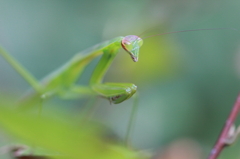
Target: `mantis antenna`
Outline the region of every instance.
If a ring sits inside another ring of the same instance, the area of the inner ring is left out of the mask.
[[[164,33],[153,35],[148,36],[141,38],[144,39],[157,36],[161,35],[170,34],[176,33],[187,32],[199,31],[206,30],[231,30],[238,31],[240,34],[239,30],[238,30],[234,28],[211,28],[207,29],[198,29],[188,30],[176,31]]]

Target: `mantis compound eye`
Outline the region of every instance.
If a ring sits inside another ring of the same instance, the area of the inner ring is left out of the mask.
[[[132,44],[131,43],[131,42],[125,40],[124,42],[123,40],[123,45],[127,46]]]
[[[138,45],[141,47],[143,43],[143,41],[140,37],[137,41]]]
[[[127,50],[132,50],[133,48],[133,47],[132,43],[128,41],[125,41],[122,43],[126,49]]]

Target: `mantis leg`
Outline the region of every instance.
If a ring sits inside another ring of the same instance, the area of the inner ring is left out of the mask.
[[[137,91],[136,94],[133,95],[134,101],[131,112],[128,125],[125,137],[125,145],[129,147],[130,147],[130,139],[133,132],[133,127],[135,123],[137,114],[136,113],[138,109],[139,95],[139,94]]]
[[[134,84],[128,83],[102,83],[102,79],[117,53],[118,49],[113,46],[112,46],[104,50],[103,51],[103,55],[95,69],[91,78],[90,83],[92,89],[99,94],[104,97],[109,99],[109,100],[115,104],[117,104],[123,102],[123,101],[128,99],[135,93],[137,88]]]
[[[63,99],[78,99],[84,97],[92,96],[96,96],[96,94],[90,87],[78,85],[75,85],[71,87],[65,92],[58,93],[59,96]]]
[[[42,92],[42,88],[38,82],[24,67],[20,64],[5,50],[0,46],[0,55],[2,55],[8,63],[10,63],[13,68],[30,84],[34,89],[36,92],[40,93]]]

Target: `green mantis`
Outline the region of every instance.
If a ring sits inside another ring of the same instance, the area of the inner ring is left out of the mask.
[[[118,52],[122,48],[128,53],[133,61],[137,63],[139,56],[139,51],[144,41],[139,37],[135,35],[129,35],[124,37],[121,36],[108,41],[103,42],[81,52],[76,54],[72,59],[61,67],[52,73],[47,76],[39,82],[20,64],[9,54],[2,48],[0,46],[0,55],[2,55],[12,66],[32,87],[34,91],[29,93],[23,100],[20,104],[20,108],[31,107],[39,103],[44,99],[53,97],[54,96],[58,96],[65,99],[75,99],[79,98],[84,95],[97,95],[105,98],[112,103],[117,104],[122,102],[132,97],[136,92],[137,86],[131,83],[103,83],[103,78]],[[101,55],[102,56],[95,69],[93,72],[88,86],[77,85],[76,82],[81,75],[86,66],[95,58]],[[127,145],[128,144],[131,128],[135,114],[136,110],[136,106],[133,106],[132,112],[127,130],[125,141]],[[209,30],[213,30],[226,29],[235,30],[237,29],[225,28],[217,28],[215,29],[204,29],[186,30],[166,33],[150,36],[151,37],[166,34],[184,32],[192,31]]]
[[[103,78],[114,59],[120,48],[123,48],[130,56],[134,62],[138,61],[139,54],[139,50],[143,43],[143,40],[139,37],[135,35],[129,35],[124,37],[122,36],[113,39],[96,45],[88,49],[77,54],[68,62],[57,70],[47,76],[41,81],[39,82],[12,57],[2,48],[0,46],[0,53],[12,66],[33,88],[36,92],[31,92],[24,100],[22,106],[26,105],[30,106],[34,105],[39,102],[43,99],[53,97],[51,96],[57,95],[62,98],[69,99],[78,98],[83,95],[98,95],[107,99],[112,103],[117,104],[122,102],[132,97],[132,95],[136,93],[137,86],[131,83],[102,83]],[[85,67],[95,58],[101,55],[102,56],[93,73],[88,86],[84,86],[76,85],[75,83],[80,76]],[[217,30],[224,29],[237,30],[233,28],[214,28],[212,29],[199,29],[178,31],[165,33],[146,37],[145,38],[167,34],[185,32],[193,31],[210,30]]]
[[[139,50],[143,42],[143,41],[140,37],[133,35],[129,35],[124,37],[121,36],[105,42],[101,43],[75,55],[71,60],[54,72],[44,78],[41,82],[37,82],[37,80],[29,73],[12,57],[2,48],[0,48],[0,53],[12,66],[23,78],[34,88],[35,92],[30,94],[24,101],[23,103],[27,105],[33,105],[40,101],[43,98],[49,98],[55,95],[57,95],[63,98],[78,98],[84,94],[89,94],[98,95],[102,97],[107,98],[111,103],[117,104],[122,102],[128,99],[135,93],[137,88],[134,84],[128,83],[102,83],[103,78],[119,50],[122,47],[130,56],[134,62],[138,61],[139,54]],[[93,73],[88,86],[80,86],[75,84],[76,80],[80,77],[82,72],[87,65],[95,58],[101,55],[102,56]]]

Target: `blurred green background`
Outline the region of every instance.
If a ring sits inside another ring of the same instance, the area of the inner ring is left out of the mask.
[[[208,154],[216,139],[237,96],[240,89],[240,63],[240,33],[232,30],[213,30],[209,31],[202,31],[163,35],[144,39],[138,63],[134,63],[122,49],[114,61],[104,80],[108,82],[129,82],[137,84],[140,97],[136,123],[132,137],[134,148],[143,149],[160,150],[170,143],[183,138],[190,138],[201,146],[204,157]],[[111,0],[70,0],[66,1],[28,0],[0,0],[0,44],[6,49],[39,80],[66,62],[76,53],[103,41],[122,35],[138,35],[145,36],[180,30],[211,28],[233,28],[240,29],[239,11],[240,7],[240,1],[236,0]],[[133,100],[131,99],[118,105],[111,105],[105,99],[97,99],[98,107],[93,117],[114,131],[120,138],[124,137]],[[4,95],[13,95],[16,100],[30,87],[22,77],[14,71],[4,59],[0,56],[0,92]],[[77,114],[80,107],[84,106],[85,100],[66,102],[55,100],[62,103],[61,109]],[[236,158],[240,156],[240,141],[233,146],[225,150],[220,158]],[[98,60],[94,60],[87,68],[79,82],[86,85]]]

